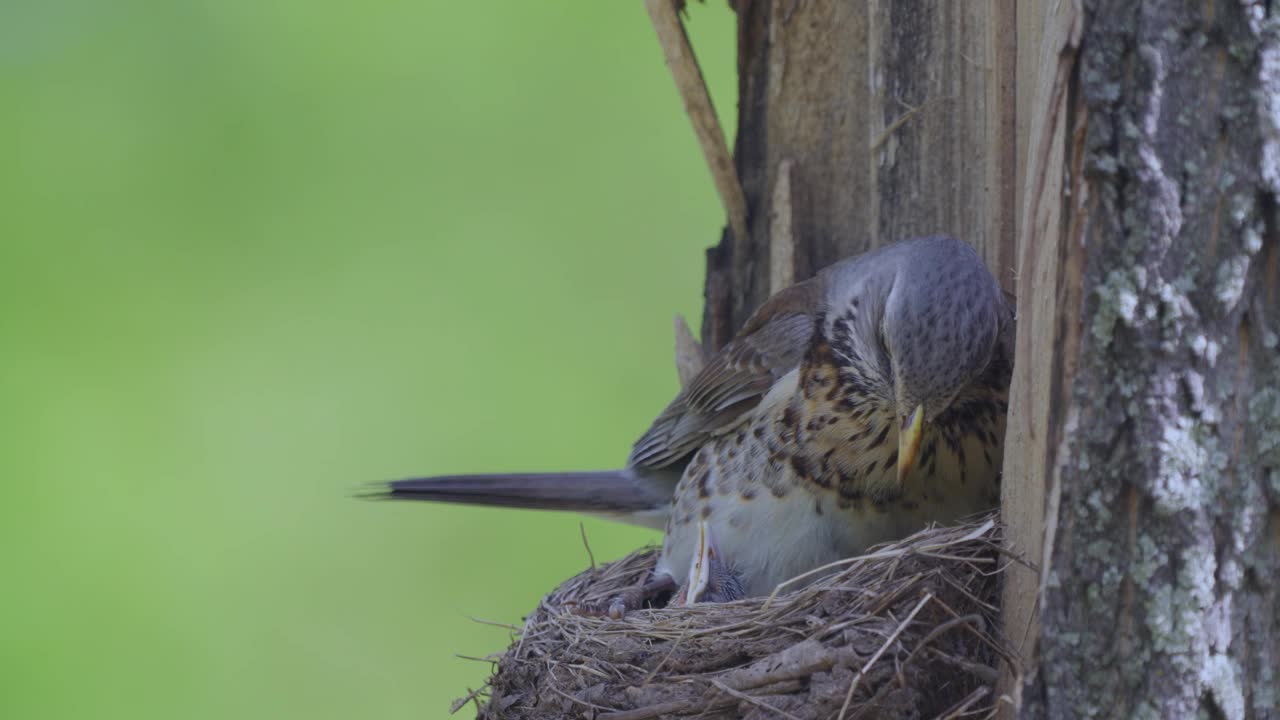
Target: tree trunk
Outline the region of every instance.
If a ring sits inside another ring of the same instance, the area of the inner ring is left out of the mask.
[[[1028,278],[1052,275],[1047,285],[1022,287],[1021,309],[1034,307],[1047,287],[1058,302],[1053,322],[1042,321],[1017,363],[1055,367],[1055,391],[1043,394],[1046,436],[1039,444],[1048,485],[1047,570],[1041,588],[1040,667],[1024,697],[1031,717],[1275,717],[1280,699],[1275,675],[1280,663],[1280,602],[1273,581],[1280,572],[1280,283],[1275,193],[1280,189],[1280,27],[1265,3],[1196,3],[1093,0],[1077,18],[1080,48],[1064,102],[1057,163],[1046,163],[1047,171],[1068,178],[1056,226],[1025,235],[1043,260],[1022,267]]]
[[[708,347],[720,347],[769,293],[842,257],[911,236],[946,232],[976,245],[1007,289],[1017,292],[1019,333],[1002,506],[1013,548],[1049,568],[1046,573],[1012,569],[1005,593],[1006,632],[1022,651],[1021,683],[1009,676],[1009,694],[1028,717],[1275,717],[1280,699],[1280,603],[1273,580],[1280,575],[1280,204],[1280,29],[1268,3],[1228,0],[1201,2],[942,0],[738,0],[739,130],[733,154],[748,209],[745,237],[728,232],[709,253],[703,336]]]

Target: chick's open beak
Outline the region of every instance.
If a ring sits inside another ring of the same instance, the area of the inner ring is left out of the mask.
[[[898,436],[897,478],[900,486],[914,467],[920,450],[923,433],[924,411],[923,405],[918,405],[908,418],[904,420]]]
[[[685,605],[701,601],[703,595],[710,586],[713,550],[706,522],[702,520],[699,524],[699,533],[698,540],[685,587]]]

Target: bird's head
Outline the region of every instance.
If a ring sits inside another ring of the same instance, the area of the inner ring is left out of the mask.
[[[699,602],[727,602],[739,599],[745,596],[740,576],[721,556],[719,548],[713,537],[710,526],[703,519],[699,525],[699,534],[687,580],[683,588],[683,599],[674,604],[681,605],[689,605]]]
[[[960,393],[984,372],[994,355],[1006,313],[1002,292],[976,252],[963,242],[948,238],[926,238],[895,244],[856,259],[842,275],[835,276],[828,302],[828,331],[836,354],[848,363],[841,376],[863,384],[884,410],[892,408],[898,431],[898,478],[901,483],[912,469],[920,451],[922,438],[933,420],[949,408]]]

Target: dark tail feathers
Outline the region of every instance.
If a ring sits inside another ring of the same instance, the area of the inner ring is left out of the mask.
[[[634,513],[664,508],[671,498],[669,485],[664,492],[661,485],[639,477],[632,469],[589,472],[496,474],[456,475],[409,479],[384,483],[362,496],[377,499],[415,500],[506,507],[601,513]]]

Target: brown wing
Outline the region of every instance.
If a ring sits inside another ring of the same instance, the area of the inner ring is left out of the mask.
[[[763,304],[734,338],[714,356],[660,415],[634,446],[629,462],[629,466],[655,469],[670,466],[684,459],[704,443],[710,435],[756,405],[778,379],[797,366],[808,349],[824,284],[820,277],[781,290]]]

